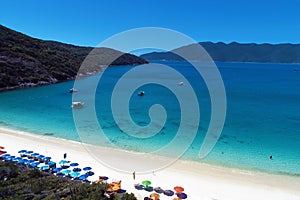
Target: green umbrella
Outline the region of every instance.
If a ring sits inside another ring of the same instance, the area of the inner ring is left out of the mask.
[[[142,181],[142,184],[147,187],[150,185],[151,185],[151,181],[147,180],[143,180],[145,181]]]

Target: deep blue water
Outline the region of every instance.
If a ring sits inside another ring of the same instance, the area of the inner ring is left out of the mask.
[[[199,100],[201,119],[196,138],[182,159],[186,159],[222,165],[277,173],[300,174],[300,72],[293,69],[300,69],[300,65],[292,64],[228,63],[216,63],[224,81],[227,98],[227,113],[225,125],[221,136],[212,152],[205,159],[199,160],[198,153],[210,120],[210,98],[204,82],[196,72],[188,63],[180,62],[161,62],[175,68],[188,79],[193,87]],[[153,137],[145,138],[134,138],[124,133],[117,125],[111,113],[111,97],[113,88],[121,75],[133,68],[132,66],[110,67],[104,73],[97,89],[95,105],[98,121],[106,135],[114,145],[128,150],[149,152],[164,146],[175,136],[181,119],[179,102],[175,95],[166,88],[157,84],[147,84],[137,89],[130,99],[129,104],[130,113],[135,123],[141,126],[146,126],[150,121],[148,110],[152,104],[162,104],[167,111],[167,120],[163,129]],[[70,106],[72,102],[72,95],[67,91],[73,87],[74,81],[54,85],[0,93],[0,126],[30,132],[36,134],[58,137],[75,140],[80,140],[74,124],[72,110]],[[93,125],[89,126],[90,116],[85,116],[86,125],[85,133],[87,137],[96,134]],[[93,76],[81,80],[89,89],[89,85],[97,78]],[[156,75],[156,79],[164,78],[168,81],[176,81],[171,76],[167,79],[162,75]],[[135,94],[141,90],[145,90],[145,95],[141,97]],[[74,97],[84,95],[85,90],[80,90]],[[85,102],[84,110],[89,108],[89,102]],[[268,159],[271,154],[273,159]],[[82,111],[78,109],[74,113]]]

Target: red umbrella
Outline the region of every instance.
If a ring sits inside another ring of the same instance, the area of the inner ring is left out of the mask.
[[[0,145],[0,149],[5,149],[5,147],[1,146]]]
[[[176,192],[177,193],[182,193],[184,190],[184,188],[180,186],[175,186],[174,189]]]

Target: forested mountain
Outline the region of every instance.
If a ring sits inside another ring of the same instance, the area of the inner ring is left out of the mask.
[[[93,48],[91,47],[83,47],[52,41],[46,41],[30,37],[0,25],[0,89],[6,89],[24,87],[32,85],[38,85],[54,83],[74,79],[81,64],[85,58]],[[107,48],[98,48],[97,53],[101,54],[101,59],[99,64],[124,65],[142,64],[148,62],[143,59],[130,54],[123,54],[122,52]],[[113,63],[107,63],[107,61],[119,56]]]
[[[256,43],[243,44],[235,42],[227,44],[221,42],[217,43],[207,42],[200,42],[199,44],[207,51],[214,61],[227,62],[252,62],[275,63],[300,63],[300,44],[254,44]],[[194,53],[193,48],[195,47],[195,43],[187,46],[181,47],[170,52],[155,52],[141,55],[140,57],[149,60],[183,60],[182,58],[171,52],[189,52]],[[191,59],[196,60],[202,60],[196,54],[190,56]]]

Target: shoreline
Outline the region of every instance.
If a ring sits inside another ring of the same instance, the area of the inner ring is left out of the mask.
[[[180,185],[185,188],[189,199],[199,199],[199,196],[208,199],[264,199],[268,197],[275,199],[295,199],[300,200],[300,178],[291,176],[271,174],[261,172],[231,168],[192,161],[182,160],[178,160],[170,165],[152,173],[137,173],[137,179],[133,180],[131,173],[126,173],[115,170],[104,165],[95,159],[84,147],[82,143],[74,141],[47,136],[37,135],[8,129],[4,128],[0,128],[0,145],[5,146],[8,153],[17,154],[17,151],[25,148],[49,155],[57,162],[62,159],[63,153],[67,152],[69,160],[80,163],[93,166],[95,174],[92,181],[97,179],[99,175],[108,175],[110,181],[118,179],[122,179],[122,187],[129,192],[133,192],[140,200],[144,195],[151,194],[144,191],[136,190],[133,186],[134,183],[139,183],[144,180],[151,180],[154,187],[160,186],[164,189],[171,189],[176,185]],[[124,164],[123,158],[115,151],[107,147],[97,147],[97,151],[99,151],[103,157],[115,157],[115,162],[119,162],[120,165]],[[156,158],[149,158],[146,154],[145,159],[158,161],[164,157]],[[138,163],[138,165],[147,165],[147,163]],[[171,199],[170,197],[160,199]]]
[[[227,166],[221,163],[215,162],[211,162],[199,161],[180,156],[178,159],[175,158],[170,155],[157,155],[162,159],[175,159],[183,163],[193,163],[203,165],[218,167],[236,171],[242,171],[272,175],[284,176],[291,177],[299,178],[300,180],[300,170],[299,173],[291,173],[283,171],[271,171],[263,170],[259,168],[255,168],[247,167],[239,165],[235,165]],[[72,142],[78,145],[80,145],[84,146],[86,151],[90,151],[85,147],[87,146],[100,148],[108,150],[112,150],[130,153],[135,154],[146,154],[145,152],[141,151],[136,151],[111,147],[103,146],[96,146],[76,140],[58,137],[50,135],[43,134],[37,134],[23,131],[16,129],[11,128],[3,127],[0,126],[0,134],[2,130],[7,131],[11,131],[16,132],[32,137],[44,138],[62,140],[68,142]],[[170,163],[172,164],[167,164],[166,167],[173,164],[173,162]]]

